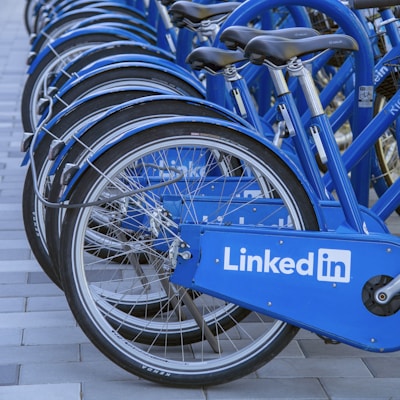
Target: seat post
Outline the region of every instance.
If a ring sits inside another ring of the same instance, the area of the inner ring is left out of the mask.
[[[302,88],[303,93],[312,117],[320,116],[324,114],[324,110],[320,100],[319,94],[309,70],[305,67],[300,59],[294,58],[288,64],[288,71],[291,76],[297,77]]]

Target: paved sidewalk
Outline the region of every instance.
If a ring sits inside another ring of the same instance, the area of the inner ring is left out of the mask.
[[[24,234],[21,212],[21,197],[25,168],[19,167],[22,157],[19,148],[22,131],[19,112],[19,103],[26,71],[25,61],[28,51],[28,37],[23,25],[24,0],[2,0],[0,7],[0,24],[2,32],[0,36],[0,400],[72,400],[183,399],[187,400],[248,399],[400,399],[400,353],[383,355],[368,353],[342,345],[327,345],[313,334],[302,331],[283,353],[253,375],[226,385],[210,388],[190,390],[182,390],[163,387],[138,379],[113,364],[91,345],[77,326],[68,308],[62,292],[48,280],[33,257]],[[394,218],[394,226],[400,223]]]

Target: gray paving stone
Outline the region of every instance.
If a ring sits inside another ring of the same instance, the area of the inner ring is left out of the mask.
[[[27,283],[28,275],[28,273],[22,272],[24,273],[16,272],[9,272],[0,275],[0,284],[5,284],[9,285],[14,284],[20,284]]]
[[[19,371],[19,365],[17,364],[5,364],[1,363],[0,366],[0,386],[11,385],[15,385],[18,383]]]
[[[29,250],[29,246],[26,240],[24,239],[17,240],[13,240],[1,239],[0,242],[0,250],[11,250],[18,249],[16,250],[25,249]],[[7,223],[6,221],[3,222]]]
[[[0,274],[6,273],[9,272],[30,272],[41,271],[41,269],[37,261],[35,260],[1,260],[0,263]]]
[[[380,357],[370,358],[368,357],[363,359],[365,363],[369,369],[372,373],[374,377],[381,378],[400,378],[400,360],[399,353],[394,353],[393,357]],[[400,394],[400,382],[399,384],[399,396]]]
[[[31,250],[27,248],[22,248],[20,249],[0,249],[0,258],[3,260],[28,259],[29,259],[31,255]]]
[[[43,296],[47,295],[51,296],[58,295],[63,292],[54,284],[17,284],[13,285],[2,285],[0,293],[4,297],[18,296],[17,297],[25,296],[29,297],[34,296]]]
[[[301,349],[297,341],[298,340],[292,340],[285,348],[284,350],[280,352],[277,356],[277,358],[304,358],[304,354]]]
[[[300,329],[296,335],[294,339],[297,340],[319,340],[318,336],[312,332],[309,331],[304,329]]]
[[[52,282],[48,276],[43,272],[41,271],[37,271],[39,272],[29,272],[28,275],[28,281],[26,281],[30,284],[53,283]]]
[[[0,204],[7,204],[11,202],[15,201],[22,196],[22,191],[16,193],[12,193],[5,191],[3,191],[0,187]],[[8,228],[12,230],[13,230],[21,228],[21,224],[19,220],[18,222],[17,220],[18,224],[13,224],[16,226],[12,226]]]
[[[0,331],[0,345],[2,349],[5,346],[20,346],[22,342],[22,339],[23,329],[15,328],[7,328],[3,326],[1,326]]]
[[[86,342],[88,343],[81,343],[80,346],[80,351],[81,361],[91,361],[104,360],[106,359],[105,355],[98,350],[91,342]]]
[[[26,240],[25,231],[21,229],[17,230],[12,230],[6,229],[2,230],[0,227],[0,240],[3,240],[7,238],[7,240]],[[1,210],[0,212],[1,214]],[[0,222],[1,224],[1,220]]]
[[[3,201],[4,200],[7,202],[14,200],[22,196],[22,189],[18,188],[10,188],[12,189],[4,188],[0,188],[0,193]]]
[[[60,325],[53,327],[25,328],[23,343],[25,345],[63,344],[74,344],[85,343],[89,341],[80,328],[74,325],[64,325],[60,324]]]
[[[109,400],[117,397],[121,399],[127,399],[134,398],[142,400],[159,400],[163,399],[186,400],[204,400],[208,399],[205,394],[203,389],[178,389],[165,387],[142,380],[134,381],[122,381],[116,382],[112,381],[106,382],[89,382],[83,384],[84,400]]]
[[[75,362],[79,361],[79,346],[76,344],[63,344],[51,345],[48,344],[44,345],[33,345],[13,346],[1,347],[1,357],[0,362],[4,364],[29,364],[64,362]]]
[[[13,328],[26,328],[39,327],[44,328],[58,326],[75,326],[75,321],[70,311],[49,311],[47,312],[36,312],[24,313],[26,312],[0,314],[0,326],[4,327]]]
[[[110,361],[104,360],[105,361],[87,362],[66,362],[30,364],[25,364],[21,366],[20,375],[20,384],[55,383],[103,382],[112,381],[134,381],[140,379],[120,368]]]
[[[30,297],[27,299],[26,310],[27,312],[34,311],[50,311],[69,310],[69,307],[64,295],[58,296],[52,296],[34,297]]]
[[[367,357],[391,357],[395,355],[395,353],[386,353],[383,355],[379,353],[375,353],[369,352],[359,349],[343,344],[325,344],[322,340],[318,338],[319,339],[303,340],[299,340],[300,347],[304,353],[307,358],[327,358],[327,359],[331,357],[335,358],[342,357],[356,357],[360,358]]]
[[[330,399],[340,400],[355,399],[360,399],[389,400],[400,399],[400,384],[398,379],[388,378],[376,378],[372,379],[364,378],[325,378],[320,381]]]
[[[270,400],[279,399],[283,399],[288,400],[293,399],[322,400],[329,399],[322,387],[318,379],[307,378],[299,379],[278,379],[243,379],[232,382],[228,384],[211,387],[206,389],[207,400],[217,400],[266,399]]]
[[[276,358],[266,365],[257,371],[257,375],[264,378],[274,378],[278,377],[282,378],[299,377],[297,378],[306,377],[372,377],[371,373],[361,359],[349,358],[330,358],[329,360],[323,359],[310,359]]]
[[[18,220],[10,220],[4,223],[2,227],[1,226],[0,231],[2,230],[11,231],[20,231],[22,226],[22,220]],[[3,198],[4,200],[4,197],[1,197],[0,200],[0,205]],[[0,191],[1,193],[1,189]],[[15,259],[17,259],[16,257]]]
[[[0,313],[21,312],[25,311],[26,302],[26,298],[16,298],[10,297],[12,298],[0,298]]]
[[[0,400],[28,400],[26,399],[35,400],[43,399],[54,400],[81,400],[81,385],[76,383],[61,384],[27,385],[0,387]]]
[[[4,227],[4,224],[6,224],[10,221],[17,220],[21,220],[22,222],[22,216],[20,211],[8,210],[10,211],[2,211],[0,215],[0,221]],[[4,239],[0,239],[5,242],[8,240]]]

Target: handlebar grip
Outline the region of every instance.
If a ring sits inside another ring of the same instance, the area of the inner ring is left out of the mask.
[[[354,9],[379,8],[381,8],[400,5],[400,0],[350,0],[349,3],[350,7]]]

